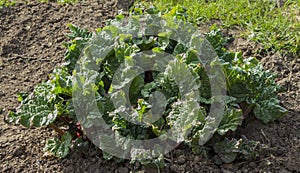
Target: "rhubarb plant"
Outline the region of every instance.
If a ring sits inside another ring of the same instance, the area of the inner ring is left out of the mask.
[[[8,121],[20,124],[26,127],[38,127],[47,126],[52,128],[58,132],[58,137],[47,142],[46,150],[61,158],[66,157],[73,143],[98,140],[100,144],[102,139],[90,139],[85,135],[92,129],[98,129],[103,130],[101,118],[107,124],[106,128],[112,129],[116,143],[111,145],[118,145],[121,150],[127,147],[124,136],[130,139],[146,140],[155,138],[165,134],[171,128],[182,129],[182,136],[172,136],[171,140],[176,143],[184,139],[183,143],[189,145],[193,151],[200,151],[205,144],[199,146],[199,141],[205,134],[204,126],[209,126],[208,121],[209,107],[219,99],[212,96],[211,91],[210,80],[216,79],[207,74],[205,65],[197,57],[197,52],[183,45],[180,41],[171,39],[170,34],[177,31],[161,32],[157,35],[135,36],[121,32],[123,26],[117,24],[127,19],[121,14],[113,20],[108,21],[106,26],[92,33],[69,24],[71,32],[68,36],[71,41],[65,44],[67,50],[65,56],[65,62],[62,67],[56,68],[50,76],[49,80],[37,85],[31,94],[20,94],[18,99],[21,103],[15,112],[9,112]],[[216,152],[215,160],[226,163],[233,161],[237,158],[253,159],[257,154],[257,143],[243,139],[239,140],[224,140],[227,134],[236,130],[249,116],[253,115],[264,123],[272,122],[287,113],[286,109],[280,106],[277,94],[281,89],[275,82],[275,75],[262,67],[261,63],[254,57],[244,58],[240,52],[228,52],[225,47],[228,39],[223,37],[220,29],[214,28],[209,32],[204,34],[206,40],[212,45],[218,56],[218,61],[225,75],[226,85],[225,110],[222,118],[214,136],[209,142],[215,144],[210,148]],[[131,14],[155,14],[165,18],[167,23],[174,24],[173,18],[189,21],[184,8],[179,6],[168,12],[161,13],[154,6],[146,8],[142,6],[136,6]],[[75,106],[84,111],[90,104],[76,105],[76,93],[89,95],[90,90],[94,92],[95,100],[99,113],[88,112],[86,117],[76,116]],[[164,66],[153,59],[154,55],[164,55],[167,53],[164,63],[168,63],[177,70],[168,69],[164,72],[152,71],[137,73],[135,65]],[[188,102],[180,102],[181,90],[180,85],[185,85],[194,83],[199,94],[197,98],[187,91]],[[125,153],[144,163],[151,163],[140,155],[147,154],[147,150]],[[113,79],[135,73],[135,78],[117,81]],[[162,165],[164,160],[162,154],[152,162]],[[96,66],[96,70],[81,71],[75,68],[79,63],[82,69],[92,69]],[[134,112],[128,112],[122,105],[131,105]],[[150,53],[139,57],[139,62],[134,57],[145,51]],[[139,23],[131,22],[131,29],[138,28]],[[157,23],[151,23],[150,27],[155,28],[162,27]],[[130,94],[120,92],[120,88],[127,88]],[[190,38],[184,38],[191,44],[197,41]],[[191,74],[196,81],[190,81],[187,74]],[[191,108],[197,116],[189,117]],[[93,61],[82,58],[86,56],[94,57]],[[107,158],[113,158],[108,152],[103,154]],[[172,55],[176,59],[170,60],[167,55]],[[156,111],[150,111],[152,107],[157,107]],[[89,84],[92,75],[94,82]],[[153,21],[154,17],[146,19]],[[122,66],[123,71],[117,71]],[[110,43],[108,47],[102,46]],[[125,111],[127,117],[123,116]]]

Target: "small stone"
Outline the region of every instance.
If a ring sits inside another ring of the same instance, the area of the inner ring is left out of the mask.
[[[118,167],[118,173],[128,173],[129,172],[128,168],[124,167],[120,167],[119,169]]]
[[[233,172],[228,170],[222,169],[221,169],[223,173],[233,173]]]
[[[196,163],[200,161],[200,160],[199,156],[195,156],[194,161],[195,163],[196,161]]]
[[[8,155],[6,158],[6,160],[10,160],[14,157],[12,155]]]
[[[93,157],[90,159],[92,163],[95,163],[99,160],[95,157]]]
[[[224,167],[222,168],[229,169],[233,167],[233,164],[232,164],[228,163],[230,164],[225,164],[221,165]]]
[[[92,13],[93,11],[93,9],[87,9],[86,12],[88,13]]]
[[[256,167],[256,164],[254,162],[250,162],[249,165],[249,167],[254,168]]]
[[[17,79],[16,76],[17,75],[12,75],[11,78],[13,80]]]
[[[186,159],[184,155],[182,155],[178,157],[177,162],[177,163],[181,165],[185,163],[186,161]]]
[[[174,172],[178,172],[178,166],[174,164],[170,166],[170,170]]]
[[[179,150],[175,150],[173,154],[174,157],[178,157],[184,154],[184,152],[182,150],[178,149]]]
[[[13,152],[13,156],[20,156],[24,154],[26,149],[25,146],[19,146],[21,147],[17,147]]]

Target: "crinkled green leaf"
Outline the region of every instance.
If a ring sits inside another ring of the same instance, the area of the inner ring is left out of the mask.
[[[55,69],[52,74],[52,80],[53,86],[51,92],[54,94],[59,95],[63,95],[70,98],[72,97],[72,80],[71,76],[66,70],[66,68],[62,68],[64,69]]]
[[[72,42],[68,43],[65,44],[68,50],[66,51],[64,60],[65,60],[64,66],[67,68],[69,73],[72,74],[72,70],[73,71],[83,49],[86,45],[86,44],[92,36],[92,33],[88,32],[86,29],[82,29],[72,24],[68,24],[69,30],[70,28],[71,34],[66,35],[71,39],[72,39]]]
[[[250,140],[244,137],[238,140],[234,139],[230,140],[226,139],[223,141],[214,144],[213,148],[214,150],[217,154],[215,157],[215,162],[218,164],[226,163],[230,163],[237,159],[244,159],[251,160],[257,158],[264,148],[264,145],[263,145],[258,142]]]
[[[188,140],[188,136],[190,136],[192,131],[195,127],[203,125],[202,122],[206,114],[199,106],[198,104],[191,100],[192,101],[182,102],[176,102],[173,104],[173,108],[172,110],[167,117],[168,126],[169,124],[175,133],[172,137],[174,141],[178,142],[182,142],[183,141]]]
[[[229,131],[229,130],[234,131],[238,128],[237,127],[241,125],[243,120],[243,114],[241,109],[229,108],[224,112],[223,118],[218,128],[217,132],[221,135],[227,134],[225,133]]]
[[[269,99],[271,100],[265,100],[257,103],[256,106],[253,111],[255,115],[255,117],[262,121],[263,123],[267,123],[271,121],[273,121],[284,116],[287,112],[287,110],[279,105],[279,100],[274,98]]]
[[[232,140],[230,141],[226,140],[215,144],[213,147],[215,152],[219,154],[218,155],[222,161],[222,162],[226,163],[230,163],[234,161],[236,158],[239,152],[239,144],[236,140]]]
[[[129,98],[132,105],[136,104],[139,98],[141,98],[141,91],[144,85],[144,80],[140,75],[136,77],[135,77],[130,86],[129,91]]]
[[[48,151],[52,154],[57,157],[62,158],[66,157],[69,153],[69,148],[70,150],[72,140],[72,136],[68,133],[66,133],[60,138],[62,139],[56,138],[48,140],[46,145],[45,148]]]
[[[15,113],[10,113],[8,119],[12,122],[19,123],[24,126],[27,127],[33,126],[37,127],[46,126],[55,121],[57,116],[58,116],[58,111],[56,105],[57,104],[62,101],[61,98],[57,97],[56,95],[51,93],[51,90],[52,86],[49,82],[47,83],[43,83],[36,86],[33,93],[24,100],[22,101],[20,106]]]
[[[87,29],[82,29],[73,24],[70,23],[66,25],[69,27],[69,28],[71,32],[72,33],[66,35],[71,39],[80,38],[78,37],[83,38],[90,38],[92,36],[92,32],[91,34]]]

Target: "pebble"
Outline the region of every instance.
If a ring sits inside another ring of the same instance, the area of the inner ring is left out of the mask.
[[[174,172],[177,172],[178,170],[178,166],[174,164],[170,166],[170,170]]]
[[[26,149],[25,146],[20,146],[16,148],[13,152],[13,156],[20,156],[24,154]]]
[[[95,163],[99,160],[95,157],[93,157],[90,159],[92,163]]]
[[[6,160],[10,160],[14,157],[12,155],[8,155],[6,158]]]
[[[174,157],[178,157],[184,154],[184,152],[182,150],[178,149],[179,150],[175,150],[173,154],[174,154]]]
[[[119,169],[118,167],[118,173],[129,173],[129,172],[128,168],[124,167],[120,167]]]
[[[194,161],[195,163],[196,161],[196,163],[200,161],[200,160],[199,156],[195,156]]]
[[[184,155],[182,155],[178,157],[177,162],[180,166],[181,165],[185,163],[186,161],[186,159]]]
[[[256,164],[254,162],[250,162],[249,165],[249,167],[254,168],[256,167]]]
[[[233,172],[225,169],[221,169],[223,173],[233,173]]]
[[[233,167],[233,164],[230,163],[228,164],[223,164],[222,166],[224,167],[222,168],[229,169]]]

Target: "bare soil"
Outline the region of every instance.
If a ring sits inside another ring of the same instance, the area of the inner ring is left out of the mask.
[[[4,121],[4,115],[18,106],[16,93],[32,91],[34,86],[43,80],[47,80],[48,76],[54,68],[62,63],[65,51],[62,45],[67,40],[64,34],[69,32],[65,24],[72,23],[92,31],[104,25],[105,19],[113,18],[120,6],[114,6],[115,2],[109,0],[104,3],[96,1],[85,1],[73,5],[69,4],[61,5],[53,3],[40,3],[32,2],[28,4],[21,4],[0,10],[0,90],[0,172],[7,172],[117,172],[124,173],[132,171],[151,172],[158,172],[156,167],[145,167],[139,164],[130,165],[128,161],[118,163],[114,161],[105,161],[102,157],[101,151],[91,147],[85,152],[72,152],[66,159],[61,159],[45,156],[43,150],[46,140],[57,135],[49,128],[37,128],[27,129],[20,126],[7,125]],[[212,162],[192,153],[185,149],[177,149],[171,153],[172,158],[166,167],[159,172],[282,172],[298,172],[300,168],[300,57],[282,56],[275,53],[269,53],[263,50],[260,45],[240,38],[237,30],[229,30],[227,34],[235,38],[228,46],[232,50],[244,52],[244,56],[254,56],[260,59],[266,68],[278,74],[278,82],[286,90],[279,96],[283,106],[289,110],[288,115],[279,120],[267,125],[262,124],[258,121],[254,120],[244,125],[238,130],[238,134],[243,135],[250,139],[258,140],[269,147],[268,151],[255,161],[241,161],[230,164],[216,165]]]

